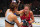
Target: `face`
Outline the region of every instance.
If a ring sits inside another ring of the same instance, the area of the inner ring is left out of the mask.
[[[29,7],[25,6],[27,7],[24,7],[24,10],[25,14],[29,12]]]

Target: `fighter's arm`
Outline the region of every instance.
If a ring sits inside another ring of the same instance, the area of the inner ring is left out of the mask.
[[[30,15],[32,20],[31,19],[30,23],[34,22],[34,18],[33,13],[34,12],[30,11]]]
[[[17,11],[16,14],[20,14],[24,12],[23,10],[19,10],[21,11]]]
[[[18,21],[16,16],[14,14],[13,18],[14,22],[19,26],[17,27],[22,27],[20,26],[24,23],[23,22],[19,23],[19,21]]]

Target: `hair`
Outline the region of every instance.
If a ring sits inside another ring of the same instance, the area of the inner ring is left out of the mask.
[[[28,7],[30,11],[30,5],[29,4],[25,4],[24,6],[25,7],[23,8]]]
[[[14,3],[12,2],[9,7],[11,11],[14,11],[15,7],[18,8],[18,4],[16,3]]]

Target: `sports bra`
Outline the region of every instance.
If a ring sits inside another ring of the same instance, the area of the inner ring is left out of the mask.
[[[12,22],[8,20],[8,15],[12,14],[11,12],[10,14],[8,10],[7,15],[5,18],[5,21],[10,24],[13,25],[16,23],[13,21]]]

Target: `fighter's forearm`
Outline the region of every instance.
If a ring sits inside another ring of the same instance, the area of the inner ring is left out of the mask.
[[[17,11],[16,14],[21,14],[22,12],[21,11]]]
[[[18,27],[21,27],[23,23],[22,21],[21,23],[19,23]]]
[[[31,20],[31,21],[28,22],[30,23],[35,22],[33,21],[35,20]]]

